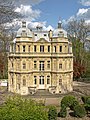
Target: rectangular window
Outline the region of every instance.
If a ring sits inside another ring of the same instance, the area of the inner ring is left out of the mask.
[[[36,45],[34,45],[34,52],[36,52]]]
[[[50,61],[47,61],[47,67],[49,70],[50,66]]]
[[[50,76],[47,76],[47,84],[50,84]]]
[[[20,91],[20,84],[18,84],[18,88]]]
[[[30,52],[30,44],[28,47],[28,52]]]
[[[23,52],[25,52],[25,45],[23,45]]]
[[[27,80],[23,79],[23,86],[26,86],[26,81]]]
[[[37,76],[34,76],[34,84],[37,84]]]
[[[18,52],[20,52],[20,46],[18,44]]]
[[[60,50],[58,51],[62,52],[62,46],[60,46]]]
[[[62,69],[62,64],[60,62],[59,67],[59,69]]]
[[[26,63],[23,63],[23,69],[26,69]]]
[[[39,70],[42,71],[44,70],[44,61],[40,61],[39,64]]]
[[[18,83],[16,87],[17,90],[20,90],[20,84]]]
[[[13,61],[12,63],[12,69],[13,67]]]
[[[44,52],[44,45],[40,45],[40,52]]]
[[[56,46],[54,46],[54,52],[56,52]]]
[[[37,68],[37,61],[34,61],[34,68]]]
[[[48,46],[48,52],[50,52],[50,46]]]
[[[59,85],[62,85],[62,79],[59,79]]]
[[[44,76],[39,76],[40,80],[39,78],[39,84],[44,84]]]

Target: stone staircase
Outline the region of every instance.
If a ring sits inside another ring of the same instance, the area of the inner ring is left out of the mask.
[[[39,98],[43,97],[41,98],[48,98],[59,97],[61,95],[59,94],[53,94],[48,91],[49,90],[44,89],[40,89],[36,91],[37,92],[32,95],[29,95],[32,97]]]
[[[37,92],[33,95],[38,96],[47,96],[52,95],[48,90],[44,89],[41,89],[37,90]]]

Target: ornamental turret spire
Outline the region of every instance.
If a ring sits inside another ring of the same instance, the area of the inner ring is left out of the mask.
[[[58,28],[62,28],[62,23],[60,19],[59,17]]]

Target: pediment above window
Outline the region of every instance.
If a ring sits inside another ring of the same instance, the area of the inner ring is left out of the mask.
[[[44,41],[44,43],[47,42],[48,42],[45,38],[41,38],[38,40],[36,41],[39,42],[43,43]]]

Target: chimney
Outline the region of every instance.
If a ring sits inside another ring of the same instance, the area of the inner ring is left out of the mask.
[[[24,21],[22,21],[22,28],[26,28],[26,22]]]

